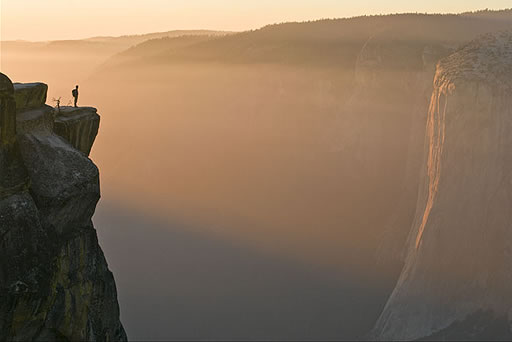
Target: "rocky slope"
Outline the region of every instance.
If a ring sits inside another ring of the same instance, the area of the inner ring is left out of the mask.
[[[375,338],[387,340],[410,340],[419,338],[452,339],[468,338],[466,326],[484,311],[485,319],[476,319],[484,325],[480,332],[498,322],[500,326],[509,321],[512,307],[510,284],[512,277],[512,234],[511,230],[512,180],[512,138],[510,134],[512,127],[512,32],[485,35],[442,60],[437,67],[427,124],[427,141],[416,213],[408,244],[406,263],[398,282],[374,330]],[[500,329],[500,336],[481,335],[477,338],[512,338],[509,322],[508,329]]]
[[[126,335],[120,321],[115,282],[99,245],[91,219],[100,196],[98,169],[87,156],[98,130],[99,118],[94,109],[64,109],[59,113],[45,105],[47,86],[41,83],[13,85],[5,75],[0,74],[0,124],[1,128],[0,169],[0,341],[69,341],[73,340],[108,341],[126,341]]]

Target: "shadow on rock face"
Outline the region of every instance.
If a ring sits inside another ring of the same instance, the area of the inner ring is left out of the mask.
[[[182,222],[169,222],[107,202],[101,202],[93,220],[99,229],[99,238],[117,280],[123,320],[130,338],[136,340],[327,340],[354,339],[360,337],[371,328],[383,305],[383,291],[374,284],[359,283],[350,275],[338,270],[321,270],[315,265],[307,265],[213,235],[200,227],[192,227]]]

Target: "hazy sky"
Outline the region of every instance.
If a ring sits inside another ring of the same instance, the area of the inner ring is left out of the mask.
[[[286,21],[300,21],[324,18],[345,17],[368,14],[407,12],[458,12],[485,8],[498,9],[512,7],[512,0],[349,0],[185,0],[1,0],[1,40],[23,39],[28,40],[45,40],[79,38],[101,35],[117,35],[163,31],[178,29],[193,29],[200,28],[226,30],[243,30],[257,28],[268,24]]]

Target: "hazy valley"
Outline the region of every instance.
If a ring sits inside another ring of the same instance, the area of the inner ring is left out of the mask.
[[[102,198],[94,219],[104,251],[117,281],[123,323],[130,339],[299,339],[422,338],[445,328],[442,323],[425,324],[409,335],[398,328],[388,329],[394,315],[413,315],[390,307],[389,299],[403,269],[433,268],[435,254],[415,265],[409,234],[424,212],[425,151],[429,149],[428,123],[434,120],[431,103],[437,64],[483,34],[512,29],[512,11],[488,11],[458,15],[393,15],[273,25],[249,32],[179,31],[149,35],[42,43],[1,42],[1,71],[19,82],[42,81],[50,85],[48,102],[61,97],[63,105],[71,100],[70,90],[79,83],[81,91],[80,104],[98,107],[102,125],[91,155],[101,171]],[[414,284],[402,291],[395,289],[399,300],[409,301]],[[462,187],[447,194],[446,202],[455,201]],[[461,205],[458,214],[472,207]],[[458,216],[448,221],[454,226]]]

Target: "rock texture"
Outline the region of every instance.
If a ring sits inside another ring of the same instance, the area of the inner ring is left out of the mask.
[[[493,325],[488,321],[507,322],[502,336],[479,336],[479,338],[510,338],[510,317],[512,306],[512,229],[512,195],[512,96],[512,32],[503,32],[485,36],[469,44],[441,61],[437,67],[427,125],[427,144],[415,219],[409,238],[406,263],[398,282],[374,330],[374,337],[386,340],[410,340],[429,337],[436,338],[464,339],[468,336],[456,333],[479,312],[485,312],[496,319],[487,319],[486,326]]]
[[[14,83],[15,92],[15,96],[16,106],[19,111],[28,109],[33,108],[37,108],[43,106],[46,102],[48,86],[43,83],[29,83],[25,84],[21,83]]]
[[[16,103],[14,97],[14,88],[10,80],[4,75],[0,73],[0,197],[4,197],[15,194],[28,188],[28,175],[22,160],[18,145],[16,139]]]
[[[14,139],[3,141],[0,146],[2,190],[0,200],[0,341],[122,341],[127,339],[120,320],[115,283],[100,247],[91,219],[100,196],[98,169],[87,156],[96,134],[91,126],[86,138],[77,137],[83,130],[74,131],[71,127],[69,137],[76,139],[70,143],[54,133],[54,113],[52,108],[44,105],[47,87],[42,84],[12,85],[5,75],[0,74],[1,123],[10,123],[15,117]],[[86,123],[80,123],[81,117],[74,117],[74,127],[88,126],[89,115],[84,118]],[[81,152],[74,147],[77,141],[88,143],[76,147],[85,149]],[[97,115],[93,108],[82,111]],[[20,105],[17,110],[13,102]]]
[[[90,107],[81,107],[77,108],[73,107],[62,107],[56,111],[56,118],[54,124],[54,129],[55,133],[61,136],[75,148],[87,155],[89,155],[98,131],[100,122],[100,117],[97,113],[97,109]]]
[[[414,213],[423,148],[426,121],[436,64],[438,60],[449,55],[454,50],[453,46],[441,40],[427,40],[417,35],[408,35],[394,26],[376,33],[366,41],[357,58],[355,73],[355,85],[353,93],[338,119],[339,125],[336,129],[338,150],[347,162],[346,167],[354,169],[347,173],[361,176],[360,186],[361,192],[367,186],[368,197],[372,195],[373,201],[381,197],[381,203],[377,202],[372,203],[372,213],[381,217],[378,222],[385,221],[384,226],[375,233],[378,238],[377,259],[381,265],[388,264],[397,264],[397,273],[403,265],[403,249]],[[397,194],[391,203],[389,194],[393,192]]]

